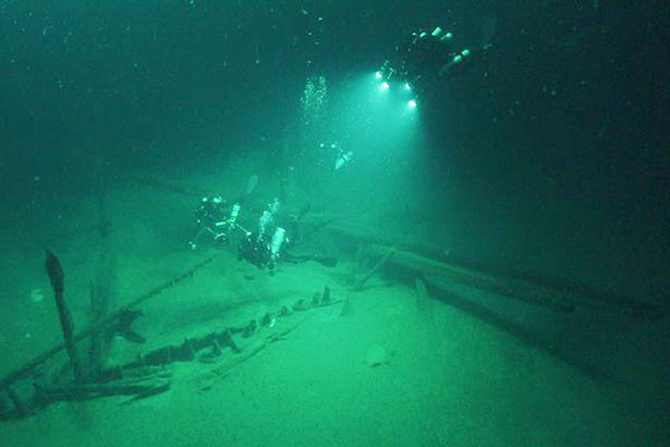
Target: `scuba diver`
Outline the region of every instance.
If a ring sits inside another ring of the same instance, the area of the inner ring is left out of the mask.
[[[189,244],[192,249],[197,249],[199,240],[204,236],[208,236],[212,238],[216,245],[221,245],[228,242],[233,232],[237,229],[241,230],[245,233],[249,232],[239,224],[239,215],[243,206],[247,209],[247,204],[252,194],[256,188],[259,180],[257,175],[253,175],[248,178],[245,191],[229,206],[227,201],[223,197],[219,195],[211,197],[207,196],[203,197],[195,213],[197,229],[195,234]]]
[[[410,34],[396,49],[395,53],[384,62],[378,73],[378,77],[388,82],[403,82],[406,88],[425,90],[428,84],[443,80],[447,80],[464,71],[473,59],[478,59],[491,47],[490,43],[475,49],[464,48],[457,50],[453,42],[453,33],[445,32],[440,27],[436,27],[433,31],[419,30]]]
[[[196,211],[196,216],[197,230],[195,235],[189,243],[190,247],[195,250],[199,240],[204,236],[210,236],[217,245],[221,245],[228,242],[230,235],[237,227],[245,231],[237,222],[241,207],[239,202],[234,203],[229,209],[227,202],[220,196],[210,197],[206,196],[201,199],[200,204]]]
[[[280,211],[281,206],[279,198],[274,198],[261,215],[258,220],[258,227],[256,233],[247,231],[244,236],[240,241],[238,248],[238,260],[246,260],[260,269],[268,268],[271,274],[273,274],[283,248],[288,241],[286,230],[277,224],[277,217]]]
[[[243,234],[239,241],[238,250],[238,256],[240,260],[244,259],[261,269],[268,268],[271,272],[276,266],[284,243],[288,241],[286,230],[275,223],[280,210],[280,201],[276,197],[261,215],[258,222],[258,230],[254,233],[246,229],[238,223],[241,205],[239,200],[229,207],[226,201],[221,196],[207,197],[202,198],[199,206],[196,211],[197,232],[188,245],[194,250],[198,248],[198,242],[204,237],[210,237],[217,246],[222,246],[230,241],[235,231],[239,229]]]
[[[289,233],[300,242],[301,236],[300,226],[302,218],[310,211],[309,206],[302,208],[297,216],[287,216],[283,221],[279,221],[282,207],[280,198],[276,197],[265,207],[257,221],[256,231],[250,231],[239,223],[242,200],[238,200],[231,206],[221,196],[203,197],[196,212],[197,232],[189,244],[192,249],[198,248],[198,242],[204,237],[209,237],[219,248],[228,243],[237,241],[237,250],[238,260],[248,262],[263,270],[267,269],[273,276],[280,260],[292,263],[299,263],[309,261],[315,261],[325,266],[335,266],[338,260],[331,256],[326,256],[310,253],[289,253],[288,249],[290,245]],[[239,229],[242,236],[235,236]]]
[[[310,249],[306,251],[298,249],[295,253],[296,245],[300,246],[302,241],[302,234],[301,230],[302,220],[306,214],[310,212],[310,205],[303,207],[297,215],[286,217],[280,221],[280,200],[276,197],[262,213],[259,218],[256,232],[246,232],[239,242],[238,249],[238,259],[247,261],[262,270],[267,269],[273,276],[280,261],[294,264],[313,261],[327,267],[337,266],[337,257],[316,253]]]

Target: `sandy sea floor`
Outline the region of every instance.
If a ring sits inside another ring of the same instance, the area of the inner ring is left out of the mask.
[[[625,365],[622,381],[595,379],[485,322],[439,300],[431,300],[427,309],[418,309],[415,290],[403,281],[375,275],[362,292],[349,292],[346,281],[353,267],[345,260],[332,269],[312,262],[284,266],[274,278],[240,261],[232,253],[221,252],[215,261],[184,282],[145,303],[137,328],[152,346],[207,326],[247,320],[300,298],[309,299],[329,284],[335,299],[350,299],[351,315],[341,316],[342,304],[306,311],[302,323],[282,340],[272,344],[203,391],[201,382],[208,366],[194,362],[172,367],[172,388],[166,393],[122,406],[127,397],[109,398],[77,403],[57,403],[27,419],[0,423],[0,446],[224,446],[596,446],[660,445],[667,433],[667,402],[656,394],[669,390],[663,373],[649,364]],[[6,224],[2,230],[0,337],[3,349],[0,371],[3,375],[61,339],[43,261],[42,243],[48,241],[64,262],[68,298],[76,324],[81,327],[89,320],[88,295],[100,248],[95,234],[80,231],[95,218],[95,205],[72,202],[60,217],[58,229],[35,220],[29,225]],[[191,207],[189,200],[153,188],[123,185],[109,192],[110,211],[115,219],[110,243],[115,255],[114,296],[118,307],[214,253],[209,249],[193,252],[186,248],[190,219],[188,212],[174,212]],[[667,322],[657,320],[642,330],[630,329],[626,336],[644,342],[666,333]],[[110,355],[110,360],[130,358],[144,348],[119,340]],[[381,357],[381,364],[371,367],[371,356]],[[477,300],[476,291],[462,291],[466,296]],[[648,349],[647,358],[664,352]]]

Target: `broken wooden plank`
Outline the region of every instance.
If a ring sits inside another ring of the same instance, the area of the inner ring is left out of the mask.
[[[379,258],[372,268],[369,269],[361,278],[357,280],[353,287],[353,290],[358,291],[362,290],[369,279],[376,273],[393,257],[396,252],[395,249],[391,249],[383,253],[379,254]]]
[[[89,400],[104,397],[122,395],[140,395],[145,396],[158,394],[168,390],[171,384],[170,380],[164,379],[153,380],[148,383],[122,383],[124,382],[101,384],[92,383],[82,384],[72,384],[46,387],[42,387],[38,390],[45,398],[51,401],[74,401]]]

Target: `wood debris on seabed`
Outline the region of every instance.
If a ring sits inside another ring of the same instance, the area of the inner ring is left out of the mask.
[[[346,220],[330,219],[325,229],[343,247],[352,247],[351,251],[356,252],[357,268],[354,277],[354,290],[362,289],[369,278],[380,271],[387,265],[391,265],[416,272],[428,282],[430,277],[437,278],[442,281],[461,284],[497,295],[544,308],[554,312],[571,313],[578,309],[619,312],[641,318],[657,318],[663,315],[663,310],[657,304],[646,302],[639,298],[599,290],[586,284],[574,281],[569,281],[534,272],[497,268],[444,258],[434,247],[408,240],[406,236],[385,232],[376,227],[369,227],[353,224]],[[367,268],[366,259],[377,259],[376,263],[360,277],[356,279],[357,274]]]
[[[480,265],[446,256],[426,241],[408,239],[408,235],[391,233],[376,227],[354,224],[350,220],[330,218],[324,229],[337,244],[355,255],[356,265],[350,280],[354,291],[362,290],[372,275],[381,274],[387,267],[392,271],[411,273],[408,277],[420,278],[414,282],[419,309],[425,307],[431,297],[491,324],[530,346],[540,349],[563,362],[579,369],[583,374],[596,379],[613,379],[612,375],[598,365],[592,365],[589,358],[584,359],[569,350],[551,336],[531,327],[527,327],[488,307],[484,301],[453,291],[457,289],[470,289],[478,291],[490,300],[514,300],[524,306],[558,314],[567,319],[578,316],[605,314],[617,314],[635,318],[653,320],[664,316],[665,309],[656,303],[647,302],[638,298],[600,290],[583,283],[560,279],[536,272],[520,271],[499,267]]]
[[[274,313],[267,313],[260,318],[249,321],[239,326],[224,327],[199,336],[185,338],[182,343],[167,345],[138,355],[136,359],[120,364],[102,366],[98,363],[87,369],[83,380],[74,380],[72,362],[62,357],[57,359],[53,357],[63,349],[62,345],[49,351],[0,381],[0,421],[29,416],[57,401],[79,401],[112,396],[130,396],[120,404],[126,404],[168,391],[174,378],[170,367],[178,363],[190,363],[196,367],[195,376],[199,390],[208,390],[219,380],[275,342],[282,340],[305,321],[310,311],[343,303],[331,298],[330,288],[326,287],[323,293],[311,300],[299,299],[290,308],[283,306]],[[87,329],[87,336],[74,337],[75,343],[100,331],[107,330],[117,331],[122,317],[132,310],[125,306],[112,320],[109,316],[97,329]],[[148,295],[155,296],[162,287],[158,287]],[[58,366],[50,367],[49,362],[59,362]]]

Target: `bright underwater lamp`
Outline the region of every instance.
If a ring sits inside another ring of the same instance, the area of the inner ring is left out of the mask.
[[[392,95],[401,101],[400,104],[404,104],[406,108],[413,110],[417,108],[418,104],[415,96],[414,89],[410,83],[406,81],[395,82],[392,78],[392,74],[388,75],[384,70],[384,66],[380,70],[375,72],[374,75],[377,81],[376,85],[380,93],[386,93],[390,91],[394,92],[399,91],[400,96]]]

